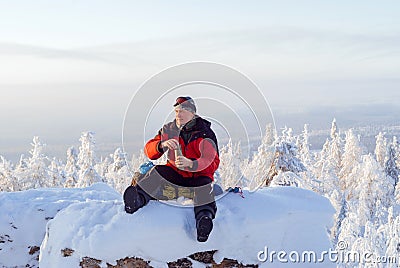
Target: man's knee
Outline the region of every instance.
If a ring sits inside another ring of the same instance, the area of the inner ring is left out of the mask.
[[[200,215],[202,211],[207,211],[211,213],[213,220],[215,217],[217,212],[217,208],[216,203],[215,201],[207,204],[196,206],[194,207],[194,211],[196,218]]]

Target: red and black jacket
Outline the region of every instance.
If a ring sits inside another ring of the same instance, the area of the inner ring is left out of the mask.
[[[196,115],[195,118],[180,129],[176,125],[175,120],[169,123],[165,124],[155,137],[147,142],[145,146],[145,153],[152,161],[159,158],[165,153],[160,146],[160,142],[170,139],[174,139],[178,140],[182,150],[182,155],[192,160],[194,160],[192,168],[178,169],[175,165],[175,154],[173,150],[168,150],[168,159],[166,165],[171,167],[184,177],[191,178],[202,176],[207,176],[213,180],[214,173],[217,169],[220,161],[217,140],[215,134],[210,127],[211,123],[208,121]]]

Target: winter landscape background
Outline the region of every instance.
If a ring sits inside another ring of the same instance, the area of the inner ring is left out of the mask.
[[[337,247],[337,243],[346,243],[348,249],[361,254],[367,252],[376,256],[399,257],[400,187],[398,183],[400,171],[400,145],[396,136],[381,132],[375,136],[375,146],[371,152],[361,141],[363,137],[352,129],[340,131],[334,119],[330,131],[321,150],[313,149],[310,143],[310,131],[306,125],[301,133],[295,134],[291,128],[283,128],[279,134],[271,125],[266,126],[265,136],[251,158],[242,159],[240,144],[229,143],[221,147],[220,152],[221,163],[215,180],[224,188],[239,186],[251,193],[266,187],[297,187],[310,190],[329,199],[336,211],[333,220],[333,226],[326,231],[333,249]],[[109,155],[102,157],[96,154],[95,134],[91,132],[82,132],[80,148],[70,147],[66,153],[66,161],[45,154],[45,146],[39,137],[33,137],[29,156],[21,156],[19,163],[12,163],[2,156],[0,166],[0,188],[2,192],[19,191],[38,188],[56,187],[75,188],[87,187],[98,182],[105,182],[117,191],[121,193],[131,181],[133,171],[138,170],[139,166],[147,160],[141,151],[129,159],[126,152],[119,148]],[[384,263],[375,265],[382,267],[396,267],[397,264]],[[3,244],[9,238],[3,235]],[[344,266],[352,266],[349,264],[338,264]]]
[[[293,221],[286,216],[304,212],[309,217],[299,226],[310,233],[310,241],[334,248],[344,240],[348,250],[373,253],[379,256],[399,256],[400,198],[398,180],[399,175],[400,97],[400,2],[395,0],[379,2],[373,0],[324,2],[315,0],[295,1],[254,1],[250,4],[239,1],[115,1],[90,0],[82,1],[21,0],[17,1],[0,1],[0,200],[0,219],[0,266],[37,266],[40,243],[48,232],[47,223],[52,222],[61,229],[70,225],[61,224],[67,211],[78,218],[81,205],[98,216],[93,219],[80,217],[81,221],[106,227],[129,220],[121,209],[120,194],[130,181],[132,171],[146,160],[141,150],[144,141],[139,139],[133,150],[123,152],[121,138],[125,113],[130,100],[136,91],[147,79],[171,66],[194,61],[217,62],[236,69],[254,81],[268,102],[275,119],[276,133],[273,127],[265,125],[265,137],[252,140],[250,154],[243,156],[244,144],[231,144],[225,139],[221,140],[221,164],[216,180],[224,187],[241,185],[248,188],[246,196],[268,181],[269,186],[255,192],[248,204],[256,204],[255,200],[272,200],[279,195],[271,227],[280,233],[291,232],[290,226],[281,225],[278,219]],[[226,202],[220,213],[240,226],[246,224],[246,219],[229,218],[237,204]],[[318,217],[315,227],[319,230],[329,225],[324,240],[316,240],[308,227]],[[329,205],[312,206],[306,200],[319,202],[330,201],[336,212],[330,225],[325,220],[331,213]],[[70,234],[79,233],[77,240],[91,237],[89,224],[87,232],[72,228]],[[160,208],[155,203],[148,213],[150,218],[155,217]],[[149,91],[145,98],[152,101],[160,97]],[[266,222],[270,214],[265,214],[252,223]],[[297,201],[306,207],[291,207],[284,204]],[[86,251],[76,243],[76,258]],[[242,239],[251,234],[251,229],[238,234]],[[184,223],[187,214],[173,214]],[[57,244],[50,239],[45,252]],[[300,242],[286,245],[305,249]],[[190,243],[187,239],[174,233],[181,242]],[[169,113],[172,107],[169,103],[162,111]],[[246,215],[259,215],[242,208]],[[146,223],[146,214],[141,214],[142,223]],[[100,214],[111,215],[111,222]],[[227,234],[217,239],[231,239]],[[320,212],[311,216],[313,208]],[[155,133],[160,126],[152,126]],[[65,237],[55,242],[68,241]],[[376,267],[377,263],[363,266]],[[391,267],[388,263],[379,266]]]

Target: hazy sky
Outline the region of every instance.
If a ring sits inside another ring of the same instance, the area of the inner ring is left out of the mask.
[[[396,120],[398,114],[388,115],[385,111],[399,111],[400,90],[400,1],[178,1],[102,1],[96,0],[74,1],[0,1],[0,155],[10,155],[14,152],[26,151],[33,135],[38,135],[51,147],[76,144],[82,130],[96,131],[98,143],[120,142],[123,117],[131,96],[145,80],[169,66],[192,61],[207,61],[225,64],[243,72],[257,84],[270,103],[279,124],[279,118],[298,117],[297,122],[307,123],[314,110],[318,112],[319,119],[329,124],[336,111],[343,118],[342,106],[352,113],[350,107],[362,107],[362,119],[368,121],[364,107],[371,107],[371,117],[379,121],[379,117]],[[149,91],[149,98],[159,98],[153,95]]]

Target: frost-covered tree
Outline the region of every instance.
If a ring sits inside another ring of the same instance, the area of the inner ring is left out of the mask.
[[[114,160],[107,165],[108,161],[104,161],[104,166],[108,165],[107,172],[105,173],[105,177],[108,183],[114,187],[118,192],[123,192],[130,183],[132,178],[132,174],[129,169],[127,161],[127,155],[121,148],[117,148],[114,153],[109,156]],[[110,158],[106,158],[106,160],[108,159]]]
[[[388,216],[388,220],[386,224],[380,227],[381,231],[383,235],[386,239],[387,240],[386,245],[387,245],[385,255],[388,256],[399,256],[400,254],[400,216],[395,217],[394,213],[393,212],[393,208],[390,208],[389,211]],[[398,263],[394,263],[393,265],[389,265],[386,267],[397,267]]]
[[[388,216],[388,212],[391,206],[388,207],[388,205],[383,203],[379,198],[376,202],[375,206],[375,210],[373,214],[373,221],[374,225],[378,227],[383,225],[387,223]],[[394,204],[393,200],[393,196],[391,196],[390,204]]]
[[[302,132],[296,139],[296,144],[298,151],[299,158],[305,167],[305,171],[301,173],[300,180],[303,188],[309,189],[317,192],[321,192],[321,183],[320,179],[316,175],[316,171],[314,170],[315,166],[315,160],[313,155],[310,149],[311,145],[309,141],[309,131],[308,126],[306,123]]]
[[[322,149],[316,155],[315,160],[316,160],[313,167],[313,170],[316,177],[321,179],[323,174],[326,173],[326,167],[328,163],[329,151],[329,141],[327,138],[325,142],[323,145]]]
[[[64,187],[65,182],[67,178],[66,179],[66,174],[63,167],[63,163],[59,159],[55,158],[53,158],[48,168],[49,178],[51,182],[51,187]]]
[[[277,139],[277,135],[276,130],[272,124],[270,122],[268,125],[267,123],[265,130],[265,134],[262,140],[261,147],[266,147],[263,149],[268,149],[270,146],[274,144],[274,143]]]
[[[395,187],[398,183],[398,182],[400,174],[400,169],[396,162],[397,162],[397,158],[395,149],[395,145],[391,144],[388,147],[388,151],[386,159],[384,165],[386,175],[391,177],[394,181]]]
[[[348,244],[350,248],[358,238],[362,236],[362,229],[359,223],[358,217],[357,213],[356,213],[352,211],[348,211],[346,216],[342,221],[337,241],[344,241]],[[348,203],[348,208],[354,208],[352,207],[357,205],[353,201],[347,201]]]
[[[359,199],[358,214],[361,225],[365,225],[367,221],[375,222],[374,216],[377,209],[377,204],[384,208],[389,208],[392,204],[394,189],[394,183],[393,179],[385,174],[376,160],[370,155],[363,156],[363,161],[361,167],[361,173],[359,178],[360,182],[354,192],[354,197]]]
[[[64,187],[68,188],[72,188],[75,187],[78,181],[79,175],[78,176],[79,171],[78,160],[78,151],[72,146],[67,149],[67,157],[65,167],[64,169],[66,178],[65,181]]]
[[[23,190],[28,189],[28,187],[31,185],[26,186],[26,179],[28,176],[29,171],[27,161],[24,154],[21,154],[18,163],[15,168],[13,172],[14,175],[17,181],[19,186],[19,190]]]
[[[319,183],[317,191],[323,194],[331,194],[335,190],[341,192],[339,184],[339,178],[338,180],[336,169],[337,171],[336,161],[332,157],[330,149],[331,141],[327,139],[317,157],[317,161],[312,165],[313,174],[316,178],[314,179]]]
[[[305,123],[304,128],[302,133],[299,137],[297,142],[297,146],[299,149],[299,157],[302,162],[305,166],[311,166],[312,160],[313,162],[312,156],[310,152],[309,133],[308,125],[306,124]]]
[[[340,184],[342,191],[347,192],[346,198],[352,198],[352,194],[359,183],[360,166],[362,153],[362,149],[360,143],[359,137],[357,137],[351,129],[346,132],[344,152],[342,158],[341,169],[339,173]]]
[[[336,121],[336,119],[334,119],[332,123],[330,134],[329,150],[328,159],[334,169],[335,175],[338,176],[341,168],[342,162],[343,153],[342,150],[342,142],[339,131]]]
[[[102,181],[102,178],[98,174],[95,169],[96,162],[95,155],[95,143],[94,132],[83,132],[80,139],[81,145],[79,149],[78,160],[78,165],[80,169],[78,175],[78,180],[77,187],[87,187],[96,182]]]
[[[347,212],[347,202],[344,195],[338,189],[334,189],[331,193],[330,195],[328,192],[329,199],[331,202],[336,211],[335,215],[334,216],[334,224],[330,231],[330,237],[333,245],[336,245],[338,241],[339,234],[341,230],[341,227],[342,223],[346,216]]]
[[[47,164],[49,159],[44,155],[43,151],[46,145],[40,141],[39,137],[35,136],[31,145],[34,147],[30,151],[31,156],[28,160],[28,167],[30,170],[30,174],[33,180],[33,188],[48,187],[53,187],[52,180],[48,174]]]
[[[0,156],[0,191],[18,191],[20,190],[20,186],[17,179],[14,176],[13,171],[13,167],[11,162],[7,160],[2,156]]]
[[[313,171],[316,177],[321,183],[321,188],[320,190],[324,193],[331,193],[335,189],[341,191],[338,187],[339,187],[339,174],[342,167],[342,143],[336,121],[334,118],[331,128],[330,133],[330,138],[326,140],[321,151],[320,151],[313,167]]]
[[[48,166],[48,159],[43,153],[45,145],[40,141],[39,137],[35,136],[31,144],[32,148],[29,153],[30,153],[30,157],[27,160],[22,154],[19,164],[16,169],[14,174],[18,179],[22,190],[34,188],[45,187],[52,187],[52,182],[48,175],[47,164]]]
[[[107,173],[112,172],[111,164],[112,166],[113,162],[112,161],[113,155],[112,153],[110,156],[106,156],[105,158],[101,157],[100,161],[96,162],[95,169],[97,173],[100,177],[104,178]]]
[[[365,223],[363,235],[357,238],[352,245],[351,251],[355,252],[359,252],[360,256],[365,256],[366,253],[371,254],[374,256],[384,256],[385,250],[385,243],[384,238],[379,235],[375,226],[372,222],[369,221]],[[374,263],[373,267],[387,267],[385,266],[381,266]],[[364,263],[359,264],[364,266]],[[360,261],[359,259],[354,261]],[[365,266],[367,267],[371,267],[373,266]]]
[[[396,157],[397,161],[396,159],[396,164],[399,168],[400,166],[400,145],[399,141],[398,141],[396,136],[393,136],[392,144],[395,152]]]
[[[261,143],[253,157],[250,161],[247,159],[242,163],[242,167],[243,173],[245,177],[248,181],[248,188],[251,190],[256,190],[265,183],[269,171],[275,154],[275,144],[276,133],[271,123],[266,126],[265,136],[263,138]]]
[[[385,137],[384,138],[384,133],[380,132],[379,133],[375,138],[376,138],[375,155],[376,159],[381,166],[382,167],[384,167],[385,163],[385,160],[387,152],[387,141]]]
[[[111,171],[116,172],[122,168],[127,165],[127,158],[126,160],[127,155],[121,148],[117,148],[114,152],[112,156],[113,156],[113,162],[110,167]]]
[[[301,172],[306,171],[306,169],[304,165],[298,157],[298,151],[296,146],[294,142],[295,142],[291,129],[285,128],[282,133],[280,139],[275,147],[275,153],[273,161],[268,173],[268,176],[266,182],[267,187],[274,178],[277,175],[282,172],[287,172],[289,171],[297,175]]]
[[[239,186],[243,187],[243,176],[240,165],[241,163],[241,154],[240,143],[234,144],[231,139],[230,139],[227,145],[222,147],[219,154],[220,160],[220,164],[218,169],[221,180],[221,182],[219,182],[224,189],[231,187]]]

